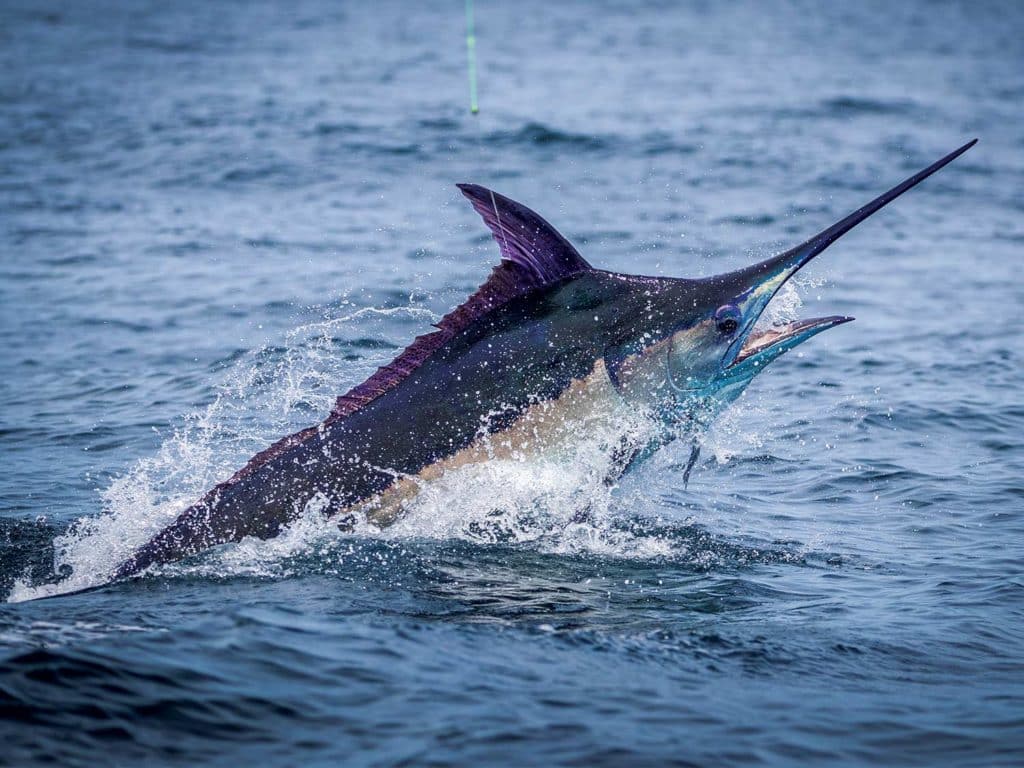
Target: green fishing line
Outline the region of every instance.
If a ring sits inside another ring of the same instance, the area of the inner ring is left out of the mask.
[[[470,109],[472,114],[477,114],[479,110],[477,100],[477,84],[475,50],[476,42],[474,30],[474,23],[473,0],[466,0],[465,8],[466,12],[466,21],[467,35],[466,39],[467,49],[468,72],[470,93]]]

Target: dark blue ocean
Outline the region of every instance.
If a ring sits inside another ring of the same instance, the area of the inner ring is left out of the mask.
[[[1024,9],[1018,2],[476,3],[480,115],[470,115],[462,2],[59,2],[2,0],[0,25],[0,764],[471,766],[1020,765],[1024,763]],[[394,528],[350,534],[305,521],[272,542],[243,541],[130,581],[62,597],[59,591],[99,584],[126,546],[138,544],[272,440],[323,419],[334,401],[475,289],[499,258],[495,243],[453,183],[478,181],[536,208],[603,269],[700,277],[740,267],[797,243],[976,135],[977,147],[842,239],[775,300],[778,318],[847,314],[858,318],[778,360],[713,427],[688,487],[681,480],[690,446],[671,445],[611,490],[586,471],[587,434],[574,466],[497,462],[430,487]]]

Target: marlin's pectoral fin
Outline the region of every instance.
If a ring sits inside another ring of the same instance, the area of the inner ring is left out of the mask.
[[[686,466],[683,475],[684,488],[688,486],[688,483],[691,472],[696,463],[699,458],[701,448],[700,443],[695,439],[691,447],[691,452]]]

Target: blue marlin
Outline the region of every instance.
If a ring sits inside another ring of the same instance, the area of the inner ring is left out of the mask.
[[[527,456],[554,450],[592,427],[625,424],[639,412],[663,427],[638,440],[627,437],[608,446],[612,480],[678,435],[695,435],[740,394],[757,374],[779,356],[825,330],[852,320],[844,315],[806,319],[767,329],[754,328],[771,299],[799,270],[849,230],[974,146],[973,140],[792,249],[743,269],[703,279],[638,276],[594,269],[568,240],[528,207],[474,183],[457,185],[493,233],[502,259],[479,289],[393,360],[338,399],[332,412],[320,423],[279,440],[211,490],[114,570],[113,578],[123,578],[245,537],[272,538],[311,507],[344,527],[360,516],[378,525],[389,524],[423,485],[454,469],[502,456]],[[696,441],[683,480],[698,458]]]

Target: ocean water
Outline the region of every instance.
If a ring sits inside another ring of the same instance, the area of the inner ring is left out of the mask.
[[[1024,149],[1024,8],[1018,3],[476,3],[481,114],[469,115],[462,3],[4,2],[0,10],[0,599],[0,737],[0,764],[259,765],[1018,765],[1024,762]],[[977,147],[835,244],[771,308],[777,318],[847,313],[858,318],[775,362],[711,431],[688,488],[681,481],[689,446],[670,446],[612,490],[599,481],[596,435],[582,435],[571,463],[491,464],[432,485],[395,528],[345,534],[308,518],[272,542],[243,541],[131,581],[62,597],[50,584],[95,585],[118,557],[273,439],[322,419],[332,402],[473,290],[498,258],[493,240],[452,184],[475,180],[535,207],[601,268],[696,277],[734,269],[800,241],[975,135]]]

